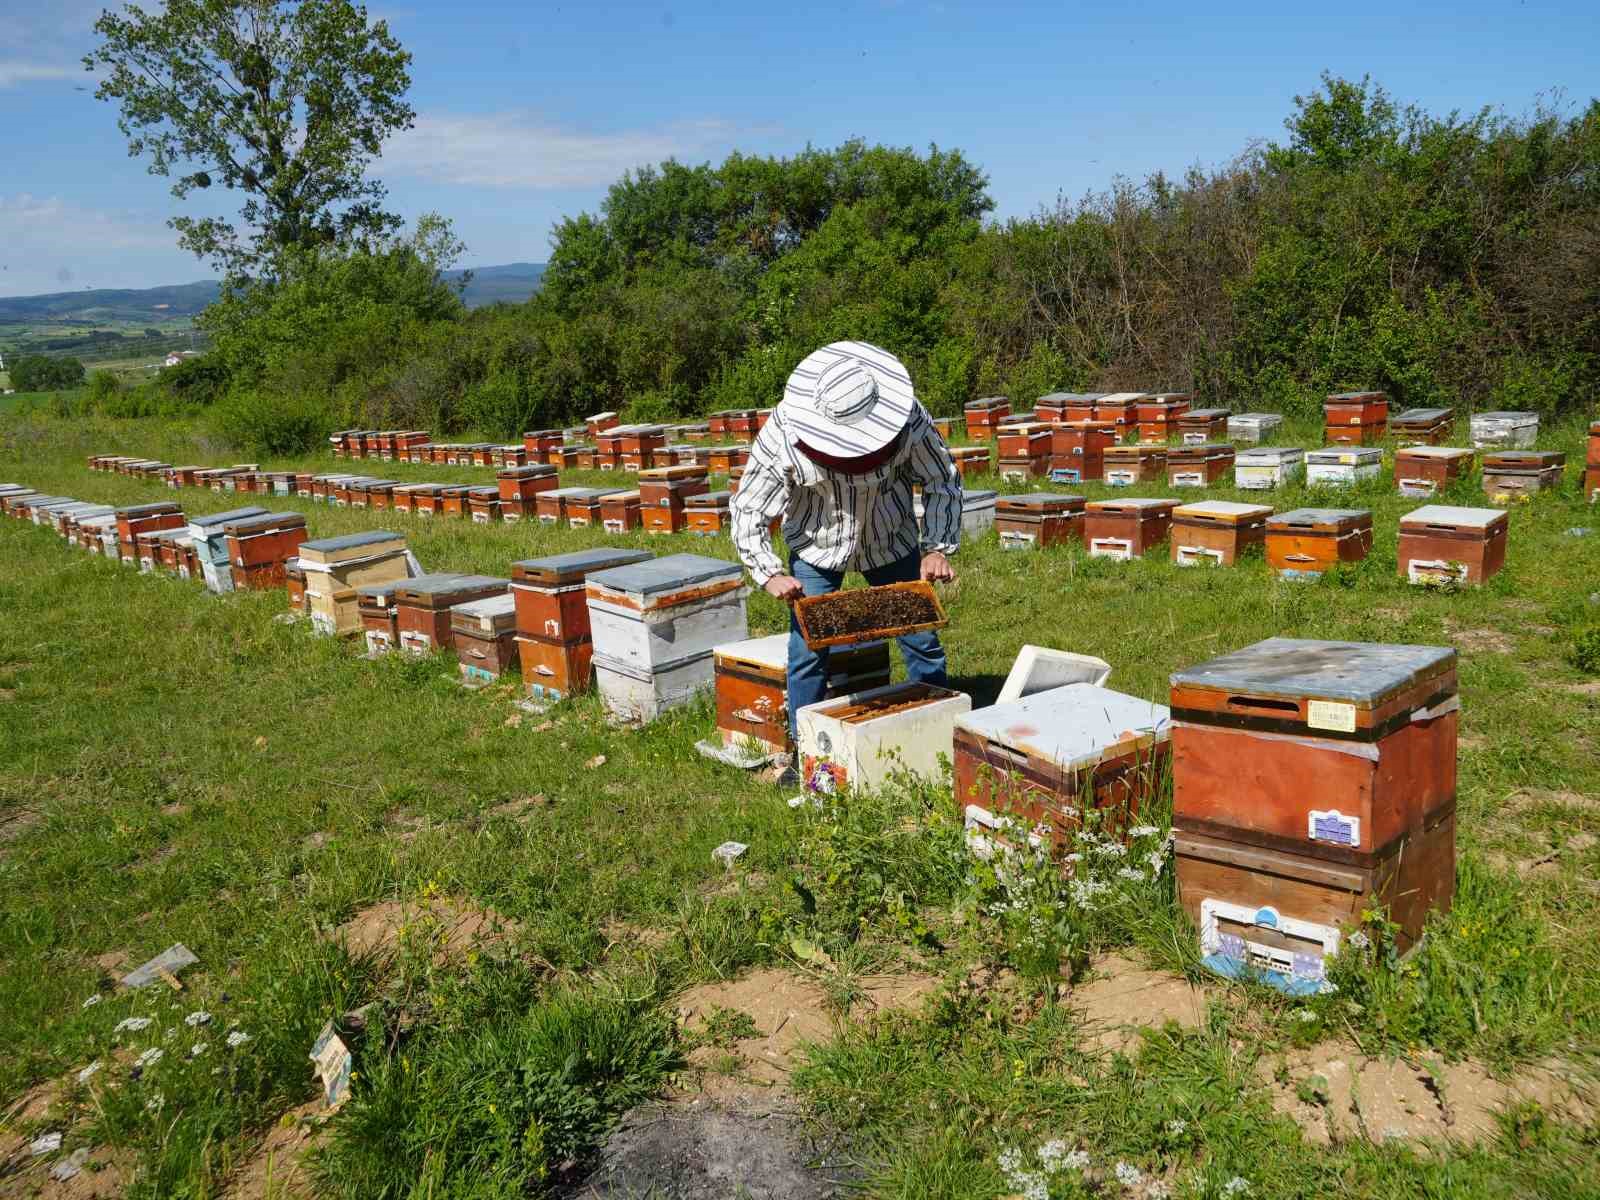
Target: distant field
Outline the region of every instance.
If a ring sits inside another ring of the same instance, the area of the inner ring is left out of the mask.
[[[1456,905],[1405,964],[1350,963],[1335,994],[1300,1000],[1205,975],[1166,871],[1113,884],[1099,907],[1027,910],[1062,921],[1093,971],[1027,958],[1031,923],[995,901],[994,878],[965,854],[950,785],[790,808],[791,794],[694,753],[715,722],[705,703],[637,732],[608,729],[592,696],[535,717],[513,708],[514,688],[460,689],[453,659],[364,661],[358,649],[282,623],[281,592],[213,597],[194,584],[128,570],[65,546],[49,531],[0,519],[0,1112],[19,1096],[39,1103],[0,1143],[61,1129],[109,1172],[140,1171],[135,1196],[310,1196],[312,1189],[248,1190],[272,1154],[281,1181],[308,1146],[317,1196],[529,1196],[578,1179],[619,1114],[647,1097],[668,1097],[667,1129],[702,1096],[744,1095],[850,1133],[839,1160],[883,1200],[1016,1196],[1277,1200],[1292,1197],[1584,1200],[1600,1193],[1595,1110],[1562,1097],[1593,1085],[1600,1031],[1600,690],[1566,659],[1576,631],[1599,624],[1600,513],[1577,499],[1570,469],[1566,489],[1513,510],[1508,569],[1477,591],[1418,591],[1396,579],[1396,519],[1411,508],[1388,476],[1350,492],[1291,488],[1266,502],[1372,507],[1378,536],[1368,561],[1311,585],[1277,582],[1258,556],[1224,571],[1089,559],[1078,547],[1008,554],[992,533],[961,549],[946,638],[955,686],[991,698],[1024,641],[1106,658],[1114,689],[1163,700],[1171,671],[1271,635],[1453,645],[1461,652],[1460,847]],[[84,454],[108,451],[214,464],[238,457],[186,425],[0,418],[0,479],[113,504],[176,498],[192,513],[253,501],[306,512],[313,537],[381,527],[403,530],[426,569],[504,574],[517,558],[614,542],[733,558],[728,540],[437,521],[267,497],[182,491],[85,469]],[[324,1020],[372,1001],[387,1032],[359,1050],[353,1101],[322,1128],[305,1055]],[[111,977],[179,940],[200,956],[182,990],[113,991]],[[489,481],[488,470],[371,462],[337,465],[388,478]],[[391,941],[347,949],[331,931],[384,910],[408,916]],[[461,947],[447,922],[462,912],[510,921],[503,938]],[[784,608],[760,593],[750,599],[751,634],[782,630]],[[803,1029],[752,1024],[739,985]],[[878,1011],[873,997],[893,985],[919,996],[904,1012]],[[702,1027],[679,1018],[688,995],[718,998]],[[762,1074],[757,1056],[779,1044],[794,1073]],[[1568,423],[1544,441],[1580,457],[1578,427]],[[40,1088],[58,1082],[60,1122],[44,1122]],[[727,839],[749,847],[728,871],[710,853]],[[261,465],[332,471],[327,454]],[[1144,815],[1164,833],[1171,802],[1164,796]],[[1193,497],[1260,499],[1221,485]],[[1468,482],[1448,502],[1482,503]]]

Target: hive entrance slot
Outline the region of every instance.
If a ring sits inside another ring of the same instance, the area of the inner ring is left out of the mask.
[[[1296,702],[1248,696],[1233,695],[1229,697],[1227,702],[1230,707],[1268,712],[1273,714],[1299,716],[1300,709]]]

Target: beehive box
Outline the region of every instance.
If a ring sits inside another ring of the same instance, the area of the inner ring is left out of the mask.
[[[713,440],[713,435],[708,421],[681,425],[679,432],[685,442],[700,444]]]
[[[722,490],[689,497],[685,503],[685,525],[687,532],[700,536],[716,536],[730,529],[730,514],[731,492]]]
[[[534,511],[537,497],[540,493],[555,489],[558,485],[558,470],[545,464],[536,464],[503,468],[497,475],[497,488],[507,520],[518,520]]]
[[[182,528],[176,529],[143,531],[135,535],[135,558],[141,573],[153,573],[159,565],[159,553],[155,541],[162,533],[183,532]]]
[[[614,428],[620,423],[619,415],[616,411],[607,410],[590,415],[585,418],[585,428],[591,437]]]
[[[645,529],[654,533],[680,532],[687,524],[686,505],[690,498],[706,495],[711,490],[707,481],[708,468],[697,465],[676,465],[641,472],[639,478],[641,513]]]
[[[1587,446],[1586,465],[1590,467],[1600,467],[1600,421],[1594,421],[1589,428]]]
[[[1184,566],[1202,564],[1231,566],[1252,549],[1264,545],[1267,518],[1273,514],[1270,506],[1223,501],[1204,501],[1178,507],[1173,512],[1170,536],[1172,562]]]
[[[578,641],[566,642],[520,634],[515,634],[514,641],[526,695],[538,701],[559,701],[588,691],[592,680],[593,642],[587,638]]]
[[[543,524],[566,524],[570,514],[566,501],[569,497],[587,494],[595,489],[577,487],[557,487],[540,492],[535,498],[534,510],[539,522]]]
[[[372,655],[386,654],[398,649],[398,605],[395,595],[401,581],[394,580],[385,583],[365,584],[356,588],[356,604],[367,652]]]
[[[963,412],[967,433],[975,439],[984,439],[991,435],[1002,419],[1010,415],[1011,407],[1009,399],[1002,396],[990,396],[966,402]]]
[[[998,492],[986,489],[962,489],[961,537],[963,541],[977,539],[994,527]],[[913,505],[914,516],[920,521],[925,517],[925,503],[919,492],[914,496]]]
[[[584,581],[589,573],[647,561],[652,557],[648,551],[608,547],[601,547],[512,563],[511,592],[515,601],[518,633],[557,642],[575,642],[591,636]]]
[[[229,521],[224,526],[233,585],[236,589],[263,590],[282,587],[284,582],[284,565],[288,558],[297,556],[299,547],[306,539],[306,518],[298,512],[279,512],[253,515]]]
[[[1434,584],[1477,585],[1496,574],[1504,565],[1508,538],[1509,516],[1501,510],[1438,505],[1429,505],[1402,516],[1399,523],[1398,570],[1401,577],[1414,584]]]
[[[1173,512],[1181,503],[1176,499],[1131,498],[1127,499],[1090,501],[1086,506],[1084,522],[1084,539],[1091,557],[1106,557],[1125,560],[1141,556],[1150,549],[1168,540]]]
[[[958,472],[964,480],[987,473],[991,470],[992,457],[990,448],[986,446],[968,446],[964,447],[950,447],[949,451]]]
[[[589,622],[597,656],[622,669],[645,673],[675,669],[687,660],[703,658],[702,685],[711,683],[711,651],[716,645],[747,638],[746,593],[738,564],[696,555],[678,554],[590,572],[585,579]]]
[[[1042,421],[1029,421],[1001,426],[996,433],[997,452],[1002,463],[1009,459],[1047,458],[1051,452],[1052,438],[1052,424]]]
[[[1190,409],[1178,416],[1175,422],[1176,429],[1181,442],[1186,445],[1202,445],[1223,439],[1227,433],[1229,415],[1228,410],[1220,408]]]
[[[92,554],[101,555],[105,549],[105,538],[108,531],[114,549],[116,533],[115,517],[114,513],[93,517],[82,518],[78,525],[78,544]]]
[[[1098,482],[1104,478],[1104,455],[1106,450],[1116,445],[1118,438],[1118,425],[1106,420],[1067,421],[1054,427],[1051,433],[1049,477],[1053,482],[1066,483]]]
[[[1081,393],[1053,392],[1040,397],[1036,403],[1035,411],[1039,421],[1053,424],[1092,420],[1095,404],[1100,395],[1095,393]]]
[[[412,568],[404,537],[396,532],[377,530],[303,542],[297,556],[306,575],[306,603],[314,628],[328,635],[352,634],[361,628],[356,590],[361,584],[397,581],[408,577]]]
[[[752,743],[772,753],[785,753],[792,748],[787,715],[787,660],[790,635],[784,633],[727,644],[714,648],[713,661],[718,733],[725,745]],[[888,685],[890,673],[888,643],[874,642],[825,650],[828,698]]]
[[[699,467],[709,472],[710,452],[709,446],[686,443],[669,444],[665,449],[664,456],[668,461],[661,466]]]
[[[544,429],[523,432],[522,445],[531,462],[544,463],[551,451],[560,447],[565,441],[565,434],[560,429]]]
[[[1454,410],[1446,408],[1413,408],[1400,413],[1391,419],[1391,429],[1403,445],[1441,445],[1447,440],[1454,427]]]
[[[1067,494],[1032,493],[1023,495],[999,497],[996,504],[995,528],[1003,549],[1037,549],[1073,541],[1082,542],[1085,497]]]
[[[1326,436],[1331,443],[1364,445],[1381,439],[1387,431],[1389,412],[1388,397],[1380,391],[1342,393],[1328,396],[1324,404]]]
[[[1118,430],[1118,441],[1138,428],[1138,404],[1149,398],[1144,393],[1123,392],[1107,394],[1097,397],[1092,413],[1092,420],[1112,423]]]
[[[508,593],[510,581],[504,578],[451,573],[439,573],[402,580],[396,589],[398,643],[401,650],[412,654],[427,654],[436,650],[453,648],[452,608],[457,605]]]
[[[1309,486],[1347,486],[1378,477],[1382,470],[1382,452],[1380,448],[1351,446],[1335,449],[1320,449],[1305,452],[1306,482]]]
[[[1283,423],[1283,415],[1274,413],[1246,413],[1229,415],[1226,432],[1227,439],[1236,443],[1257,444],[1276,433]]]
[[[998,436],[1000,432],[1010,427],[1041,423],[1036,411],[1032,410],[1013,412],[998,420],[995,430],[995,435]]]
[[[285,563],[285,587],[289,611],[299,616],[303,616],[307,614],[306,590],[306,575],[296,555]],[[172,569],[176,572],[180,569],[182,558],[182,549],[174,545],[175,554]]]
[[[134,539],[136,534],[143,531],[180,527],[185,524],[185,518],[178,505],[171,501],[120,507],[116,509],[119,548],[122,560],[131,565],[138,563]],[[45,504],[36,501],[31,505],[32,511],[31,518],[36,524],[40,522]],[[55,497],[52,502],[58,504],[78,503],[72,497]]]
[[[942,774],[941,757],[949,755],[956,720],[972,711],[970,696],[923,683],[905,683],[875,689],[803,707],[796,714],[798,751],[803,785],[810,791],[829,795],[849,788],[867,792],[887,785],[893,777],[903,774],[934,781]]]
[[[516,633],[514,600],[508,592],[455,605],[450,610],[452,636],[462,677],[469,683],[485,683],[497,681],[503,673],[517,664],[518,651],[514,641]]]
[[[716,474],[727,474],[732,468],[746,466],[749,456],[749,447],[741,445],[722,445],[710,447],[708,457],[709,472]]]
[[[634,490],[614,492],[601,499],[601,524],[607,533],[624,533],[642,528],[642,505],[640,491]]]
[[[1395,479],[1398,492],[1401,496],[1422,497],[1435,495],[1439,490],[1470,473],[1475,461],[1475,450],[1429,445],[1417,445],[1397,449],[1395,456]]]
[[[1050,461],[1048,456],[1032,457],[1002,457],[998,461],[998,473],[1004,482],[1016,484],[1025,484],[1034,479],[1046,477],[1050,469]]]
[[[1588,466],[1584,474],[1582,485],[1582,494],[1590,504],[1600,502],[1600,464]]]
[[[466,497],[468,508],[472,522],[476,524],[496,524],[501,518],[501,503],[497,486],[479,486],[469,489]]]
[[[568,489],[568,493],[563,499],[563,511],[570,528],[601,528],[602,520],[601,505],[605,498],[624,492],[624,488],[597,488]]]
[[[975,808],[992,826],[994,817],[1020,818],[1060,841],[1084,827],[1117,837],[1138,822],[1164,781],[1169,761],[1170,720],[1167,708],[1088,683],[1075,683],[1034,693],[1019,700],[967,712],[956,718],[952,735],[955,796],[958,812],[970,816]]]
[[[1224,479],[1235,465],[1235,450],[1230,444],[1208,443],[1174,446],[1167,454],[1167,478],[1170,487],[1203,487]]]
[[[1265,548],[1268,564],[1283,578],[1314,578],[1338,563],[1361,561],[1370,552],[1373,533],[1371,510],[1303,508],[1271,516],[1267,521]]]
[[[1515,411],[1494,411],[1473,414],[1470,419],[1471,440],[1477,449],[1530,449],[1536,443],[1539,427],[1538,413]]]
[[[1242,490],[1272,490],[1303,478],[1305,471],[1304,451],[1293,447],[1256,447],[1242,450],[1236,454],[1234,465],[1235,485]]]
[[[1528,499],[1537,492],[1559,488],[1564,475],[1565,454],[1560,452],[1528,450],[1490,450],[1484,452],[1482,485],[1484,493],[1496,504]]]
[[[1193,397],[1185,393],[1157,393],[1146,395],[1137,401],[1135,410],[1140,440],[1144,442],[1164,445],[1174,433],[1177,419],[1190,409]]]
[[[1109,446],[1103,452],[1103,480],[1109,486],[1130,486],[1141,483],[1164,480],[1167,463],[1167,451],[1164,446],[1138,445],[1134,446]]]
[[[153,536],[152,545],[155,552],[155,565],[170,574],[184,576],[192,541],[186,528],[161,531]]]
[[[470,515],[470,493],[475,489],[473,484],[453,484],[444,486],[440,495],[439,515],[452,518],[467,519]]]

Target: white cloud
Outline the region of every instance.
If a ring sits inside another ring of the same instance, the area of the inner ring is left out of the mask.
[[[523,111],[481,115],[419,115],[414,129],[396,136],[387,146],[377,172],[444,183],[515,189],[585,188],[610,185],[626,170],[670,158],[693,159],[732,145],[738,131],[729,121],[680,122],[657,129],[598,133],[560,127]]]
[[[81,66],[69,66],[50,63],[26,62],[4,59],[0,64],[0,88],[8,88],[34,82],[75,78],[85,73]]]
[[[209,273],[176,247],[174,234],[157,215],[87,208],[53,196],[13,193],[0,195],[0,296],[62,291],[85,286],[147,286],[177,278],[197,278]],[[152,265],[160,275],[151,277]]]

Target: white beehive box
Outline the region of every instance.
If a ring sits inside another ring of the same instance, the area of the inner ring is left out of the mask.
[[[612,659],[596,652],[592,661],[592,674],[604,708],[610,716],[621,721],[643,723],[651,722],[667,710],[688,703],[697,693],[714,688],[714,660],[710,649],[703,652],[645,667]]]
[[[1509,448],[1524,449],[1533,447],[1537,439],[1539,424],[1538,414],[1531,412],[1499,412],[1474,413],[1470,420],[1472,442],[1476,448]]]
[[[1228,440],[1245,443],[1258,443],[1283,424],[1283,417],[1279,414],[1269,413],[1230,414],[1227,425]]]
[[[997,492],[990,490],[977,490],[963,489],[963,505],[961,523],[961,533],[964,540],[978,538],[994,527],[997,498]],[[918,521],[922,520],[925,511],[922,497],[919,493],[914,500],[914,511]]]
[[[1235,458],[1235,481],[1238,488],[1246,490],[1273,490],[1303,477],[1305,473],[1305,455],[1303,450],[1291,446],[1240,450]]]
[[[796,713],[797,739],[803,784],[808,790],[830,793],[849,788],[868,791],[885,785],[895,773],[906,772],[922,778],[937,779],[941,770],[941,757],[949,757],[956,719],[972,710],[970,696],[920,683],[903,683],[874,689],[804,707]]]
[[[1325,485],[1346,486],[1377,477],[1382,471],[1382,450],[1376,447],[1352,447],[1341,449],[1327,449],[1308,451],[1305,456],[1305,477],[1307,485]]]
[[[81,519],[79,527],[83,530],[91,552],[97,554],[104,554],[104,542],[108,532],[112,546],[112,554],[116,554],[115,545],[117,537],[115,511],[109,513]]]
[[[699,555],[678,554],[590,573],[586,578],[587,601],[595,658],[644,674],[701,655],[707,656],[705,671],[709,681],[710,653],[715,646],[747,638],[746,593],[739,564]]]

